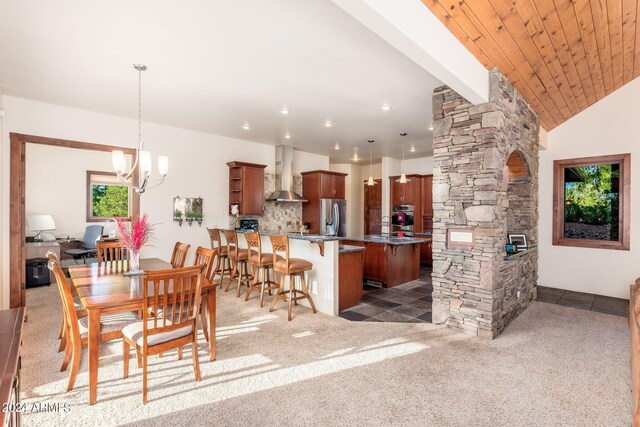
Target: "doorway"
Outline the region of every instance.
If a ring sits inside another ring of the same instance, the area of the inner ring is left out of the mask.
[[[381,234],[382,202],[382,179],[374,179],[376,185],[369,186],[365,180],[364,187],[364,235],[377,234]]]
[[[25,290],[25,261],[26,257],[25,244],[26,234],[25,230],[26,214],[25,210],[26,194],[26,143],[39,144],[75,149],[108,152],[115,150],[121,150],[126,154],[135,155],[135,149],[108,145],[83,142],[14,133],[10,133],[10,174],[9,181],[10,189],[9,266],[9,300],[10,308],[25,306],[26,299]],[[140,194],[133,192],[131,202],[132,214],[135,216],[139,214],[140,204]],[[132,178],[134,181],[138,179],[137,168]],[[64,191],[61,189],[49,189],[54,190]],[[60,200],[64,199],[62,194]]]

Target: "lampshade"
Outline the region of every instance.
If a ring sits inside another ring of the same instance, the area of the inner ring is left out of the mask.
[[[149,175],[151,171],[152,165],[151,160],[151,156],[149,151],[140,151],[139,154],[139,163],[141,175],[144,176]]]
[[[160,175],[167,175],[168,171],[168,157],[166,156],[159,156],[158,159],[158,168]]]
[[[371,175],[368,179],[367,184],[369,186],[374,186],[376,183]]]
[[[126,160],[123,151],[119,150],[114,150],[112,153],[112,165],[114,170],[118,173],[122,173],[125,171],[126,167]]]
[[[407,184],[405,183],[410,182],[410,179],[407,178],[405,173],[402,173],[400,177],[396,182],[403,184]]]
[[[28,223],[30,231],[36,231],[55,230],[56,226],[52,215],[28,215]]]

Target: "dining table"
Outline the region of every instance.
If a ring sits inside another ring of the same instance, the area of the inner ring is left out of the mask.
[[[125,275],[128,270],[128,261],[111,261],[113,262],[92,263],[69,267],[69,274],[72,286],[88,316],[89,387],[89,403],[93,406],[97,401],[98,369],[99,363],[100,339],[100,317],[104,314],[119,313],[129,311],[139,312],[143,307],[143,275]],[[216,354],[215,334],[216,328],[216,289],[219,284],[204,277],[202,285],[203,302],[206,307],[208,328],[210,361],[215,360]],[[152,271],[172,269],[172,264],[157,258],[140,259],[140,269],[144,271]]]

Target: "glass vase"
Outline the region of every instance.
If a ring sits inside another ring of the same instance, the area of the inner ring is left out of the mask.
[[[143,273],[140,269],[140,251],[133,249],[129,249],[129,262],[128,260],[129,267],[127,275],[135,275]]]

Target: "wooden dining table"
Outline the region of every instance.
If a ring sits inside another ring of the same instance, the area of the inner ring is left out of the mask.
[[[100,318],[103,314],[142,310],[143,304],[143,276],[125,276],[124,272],[128,269],[126,261],[114,261],[112,262],[94,263],[70,267],[69,272],[72,285],[88,315],[89,389],[89,403],[93,406],[97,401],[97,392],[100,340]],[[202,285],[203,295],[206,306],[209,340],[210,361],[215,360],[216,354],[215,334],[216,326],[216,293],[217,283],[205,278]],[[170,263],[156,258],[140,259],[140,268],[144,271],[165,270],[173,268]]]

